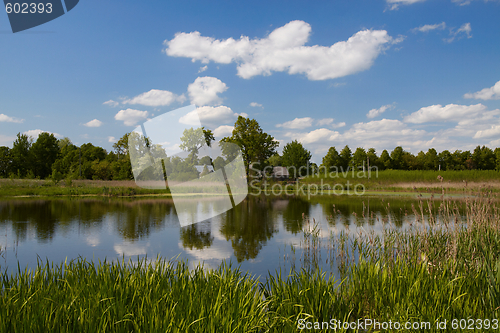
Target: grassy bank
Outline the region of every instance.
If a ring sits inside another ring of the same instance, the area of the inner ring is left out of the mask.
[[[79,180],[63,181],[56,183],[50,180],[11,179],[0,179],[0,197],[27,196],[42,196],[46,197],[57,196],[83,196],[87,195],[96,196],[119,196],[126,197],[144,195],[159,195],[157,196],[169,195],[169,190],[163,190],[145,189],[137,186],[134,181],[105,181]]]
[[[372,171],[368,179],[368,172],[361,172],[331,173],[325,176],[324,172],[317,175],[305,177],[299,181],[300,185],[314,184],[325,188],[329,187],[339,193],[340,189],[353,190],[356,185],[362,185],[365,191],[384,192],[428,192],[438,193],[444,189],[451,193],[478,189],[487,187],[494,191],[500,191],[500,172],[494,171],[467,170],[463,171],[420,171],[384,170],[378,172]],[[102,196],[134,196],[145,195],[160,196],[169,195],[169,190],[159,190],[145,189],[136,185],[134,181],[65,180],[55,183],[49,180],[13,179],[0,179],[0,197],[15,196],[81,196],[85,195]],[[262,181],[249,186],[249,192],[256,192],[257,187],[262,191],[265,187],[269,193],[274,184],[284,184],[271,181]],[[295,186],[290,186],[288,192],[298,192]]]
[[[409,191],[426,191],[430,189],[439,190],[443,188],[450,190],[457,190],[461,191],[471,189],[477,189],[481,187],[489,187],[495,190],[500,190],[500,172],[491,170],[476,170],[446,171],[418,170],[414,171],[396,170],[384,170],[380,171],[362,172],[330,173],[325,176],[325,172],[305,177],[302,181],[307,184],[327,184],[333,187],[336,183],[346,186],[348,181],[351,186],[351,188],[357,184],[363,184],[367,190],[377,190],[381,191],[386,190]]]
[[[57,266],[51,263],[41,264],[31,271],[19,271],[17,275],[1,274],[0,332],[39,332],[43,331],[74,332],[104,331],[115,332],[145,331],[156,332],[293,332],[318,322],[325,332],[338,320],[343,322],[369,319],[385,322],[430,324],[429,332],[458,331],[456,319],[475,319],[464,323],[482,328],[477,331],[499,331],[500,301],[500,212],[490,197],[481,196],[466,199],[464,211],[459,212],[459,202],[446,200],[436,208],[429,202],[422,201],[414,206],[415,222],[406,232],[388,229],[381,234],[367,232],[352,236],[331,237],[326,247],[332,252],[341,274],[334,278],[321,273],[315,255],[320,247],[319,231],[314,227],[304,233],[303,263],[308,262],[302,269],[286,274],[276,272],[259,280],[225,264],[214,270],[189,269],[186,262],[169,262],[161,259],[126,263],[95,263],[80,259]],[[446,329],[436,329],[437,323],[446,321]],[[422,332],[420,328],[401,331]],[[476,319],[490,319],[480,323]]]

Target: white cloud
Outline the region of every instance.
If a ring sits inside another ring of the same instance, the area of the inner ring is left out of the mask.
[[[23,123],[24,121],[24,119],[21,119],[13,117],[8,116],[4,114],[0,114],[0,122],[4,122],[19,123]]]
[[[169,91],[163,90],[153,89],[141,94],[131,99],[128,99],[122,102],[124,104],[138,104],[148,106],[164,106],[169,105],[176,101],[182,103],[186,100],[185,95],[177,95]]]
[[[213,131],[214,137],[222,137],[231,136],[234,128],[234,126],[225,125],[221,125],[223,126],[220,126]]]
[[[247,114],[243,113],[239,114],[232,111],[229,107],[223,106],[212,107],[210,106],[204,106],[190,112],[184,116],[179,119],[180,123],[187,125],[196,126],[200,121],[202,125],[210,127],[214,127],[218,126],[222,124],[234,123],[239,115],[247,117]]]
[[[331,124],[331,127],[334,128],[340,128],[345,126],[347,124],[344,122],[338,122],[340,123],[335,123]]]
[[[119,105],[119,102],[117,102],[113,100],[109,100],[107,101],[102,104],[107,105],[108,105],[112,107],[115,107]]]
[[[467,106],[463,105],[449,104],[444,107],[440,104],[424,107],[404,118],[405,122],[419,124],[429,122],[454,121],[465,118],[471,118],[486,110],[486,106],[479,104]]]
[[[188,92],[190,99],[191,103],[198,106],[209,105],[218,105],[222,103],[222,99],[217,94],[225,92],[228,88],[225,83],[218,79],[214,77],[198,77],[193,83],[189,84],[188,88]]]
[[[389,5],[391,10],[393,10],[398,9],[399,5],[408,5],[416,3],[426,1],[424,0],[386,0],[387,4]]]
[[[113,143],[116,141],[116,138],[112,136],[108,136],[108,142]]]
[[[473,138],[487,138],[496,137],[500,136],[500,125],[494,125],[490,127],[492,128],[477,131]]]
[[[143,111],[132,109],[128,109],[119,111],[115,116],[114,118],[117,120],[123,121],[126,126],[132,126],[136,124],[138,122],[144,120],[148,117],[148,113],[147,111]]]
[[[250,105],[252,107],[258,107],[263,108],[263,105],[256,102],[251,102]]]
[[[467,35],[467,38],[472,38],[471,31],[471,27],[470,23],[465,23],[456,31],[452,31],[455,29],[450,29],[450,35],[451,37],[447,39],[444,40],[449,43],[450,43],[454,41],[457,37],[457,35],[459,39],[463,37],[464,36],[459,34],[463,33]]]
[[[52,134],[56,137],[61,137],[63,136],[59,134],[54,132],[46,131],[38,129],[34,129],[36,130],[31,130],[23,132],[23,134],[26,134],[27,136],[31,136],[32,138],[36,140],[41,133],[46,132],[50,134]]]
[[[282,124],[277,124],[276,127],[281,127],[289,129],[305,129],[303,128],[311,127],[313,122],[313,118],[307,117],[303,118],[295,118],[294,120],[286,122]]]
[[[367,115],[368,118],[374,118],[385,112],[386,110],[391,109],[395,107],[395,106],[394,102],[393,104],[385,105],[383,106],[378,109],[370,109]]]
[[[325,128],[320,128],[307,133],[294,133],[290,132],[285,134],[285,136],[295,139],[304,144],[318,143],[318,142],[322,143],[326,141],[329,142],[339,138],[340,134],[339,132],[330,130]]]
[[[103,123],[97,119],[94,119],[84,124],[84,126],[91,127],[100,127]]]
[[[198,73],[201,73],[207,70],[208,68],[208,66],[206,65],[202,67],[200,67],[200,70],[199,68]]]
[[[340,41],[329,47],[320,45],[308,46],[303,45],[308,41],[311,31],[311,26],[303,21],[296,20],[274,30],[267,37],[252,39],[242,35],[238,41],[232,38],[221,40],[203,36],[197,31],[189,33],[177,33],[173,39],[165,42],[166,47],[165,51],[168,56],[192,58],[192,62],[198,60],[205,64],[211,61],[227,64],[234,62],[238,64],[237,69],[238,75],[246,80],[257,75],[269,75],[274,71],[282,72],[286,71],[290,74],[304,74],[311,80],[323,80],[341,77],[369,69],[374,61],[386,46],[401,41],[393,39],[385,30],[363,30],[356,33],[346,41]]]
[[[316,124],[319,126],[325,126],[325,125],[329,126],[333,128],[340,128],[345,126],[347,124],[344,122],[334,123],[334,118],[326,118],[318,120],[317,120]]]
[[[118,255],[132,256],[136,256],[146,254],[147,252],[147,247],[149,247],[149,243],[146,244],[146,246],[141,246],[132,242],[126,241],[125,241],[121,244],[115,244],[113,247],[115,251]]]
[[[498,81],[495,85],[489,88],[485,88],[475,93],[468,93],[464,95],[464,99],[465,98],[472,99],[470,98],[477,99],[487,100],[496,99],[500,99],[500,81]]]
[[[325,118],[317,121],[317,125],[321,126],[328,125],[332,124],[334,122],[334,118]]]
[[[412,29],[413,32],[418,32],[416,31],[423,32],[428,32],[436,29],[443,30],[446,28],[446,24],[447,23],[443,22],[439,24],[428,25],[424,25],[417,28]]]

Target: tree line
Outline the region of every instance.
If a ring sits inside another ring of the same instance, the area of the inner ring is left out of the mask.
[[[343,170],[364,170],[375,167],[379,170],[391,169],[398,170],[500,170],[500,148],[492,149],[485,146],[478,146],[472,151],[456,150],[452,152],[445,150],[439,153],[433,148],[415,155],[399,146],[390,151],[384,149],[379,156],[374,148],[365,149],[358,147],[354,151],[347,145],[339,152],[336,147],[331,147],[323,158],[320,167],[311,162],[312,153],[296,140],[286,144],[281,155],[277,153],[278,142],[270,135],[264,132],[256,120],[239,116],[235,123],[232,135],[224,138],[220,142],[236,144],[240,149],[246,168],[247,176],[251,176],[253,170],[265,170],[277,166],[284,166],[293,172],[292,177],[303,176],[296,171],[314,172],[321,168]],[[20,178],[59,179],[68,178],[77,179],[124,180],[134,179],[129,152],[129,132],[113,145],[113,150],[108,152],[103,148],[87,143],[79,147],[73,144],[69,138],[58,139],[52,134],[43,131],[36,140],[24,134],[18,133],[12,148],[0,146],[0,177]],[[182,138],[181,148],[190,153],[184,161],[176,157],[168,157],[160,146],[147,142],[147,145],[158,150],[158,155],[163,161],[167,174],[170,169],[189,170],[183,163],[190,167],[201,164],[211,164],[217,169],[225,165],[236,156],[237,152],[232,149],[223,150],[224,158],[219,157],[213,161],[209,158],[198,158],[198,150],[205,141],[209,146],[214,139],[212,131],[201,129],[186,129]]]
[[[113,151],[108,152],[103,148],[87,142],[79,147],[73,144],[69,138],[58,139],[52,134],[42,131],[36,140],[25,134],[18,133],[12,148],[0,146],[0,177],[39,179],[49,179],[59,180],[64,178],[81,179],[124,180],[133,179],[127,144],[128,138],[125,134],[118,142],[113,145]]]

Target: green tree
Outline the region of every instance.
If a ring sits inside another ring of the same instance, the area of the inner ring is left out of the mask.
[[[448,150],[444,150],[438,154],[439,165],[441,166],[441,170],[453,170],[453,159],[452,155]]]
[[[268,158],[268,164],[274,167],[277,166],[282,166],[282,156],[281,156],[277,153]]]
[[[496,160],[495,153],[489,148],[483,145],[482,147],[478,146],[474,149],[474,151],[472,155],[472,159],[474,163],[476,168],[480,170],[491,170],[495,169]]]
[[[12,165],[11,171],[16,175],[20,177],[25,177],[30,169],[34,173],[33,166],[33,159],[31,149],[33,139],[25,134],[18,133],[16,139],[13,143],[13,148],[11,149]]]
[[[375,148],[369,148],[367,152],[367,166],[369,166],[371,168],[375,167],[381,169],[382,169],[380,166],[379,157],[377,156]]]
[[[352,153],[347,144],[342,150],[339,155],[340,159],[340,165],[341,170],[348,170],[348,168],[351,162],[352,157]]]
[[[403,154],[403,165],[405,166],[406,170],[418,170],[418,166],[417,159],[414,155],[409,152],[406,152],[406,150]]]
[[[494,151],[496,159],[496,170],[499,171],[500,171],[500,148],[496,147]]]
[[[439,166],[439,160],[437,152],[434,148],[430,148],[426,154],[425,158],[425,162],[424,166],[425,170],[438,170]]]
[[[382,169],[392,169],[392,161],[390,156],[387,150],[383,150],[379,159],[380,167],[381,165]]]
[[[326,172],[328,172],[332,171],[332,167],[338,167],[342,164],[340,156],[335,147],[330,147],[326,155],[323,157],[321,166],[325,168],[326,168]]]
[[[0,178],[4,178],[8,176],[11,168],[12,161],[10,149],[9,147],[1,146],[0,149]]]
[[[225,143],[232,143],[237,145],[240,147],[246,170],[247,176],[249,175],[249,167],[252,163],[252,168],[256,169],[263,170],[266,165],[265,161],[270,157],[275,154],[275,150],[279,144],[272,136],[264,132],[258,123],[255,119],[250,119],[239,116],[236,122],[231,136],[223,138],[220,142]],[[236,153],[232,148],[231,145],[224,145],[223,143],[222,147],[224,155],[231,160],[235,157]]]
[[[33,158],[34,158],[34,175],[43,179],[48,177],[52,175],[52,164],[56,161],[59,156],[60,149],[58,144],[58,140],[52,133],[43,132],[39,134],[37,140],[33,144],[31,148]]]
[[[392,164],[392,168],[398,170],[405,170],[406,168],[403,157],[404,155],[404,151],[402,147],[398,146],[392,151],[390,156],[391,158]]]
[[[304,176],[309,172],[309,162],[311,158],[311,154],[308,150],[303,147],[303,145],[296,140],[295,140],[290,143],[286,144],[283,149],[282,160],[282,164],[289,169],[289,172],[294,178]]]
[[[355,151],[352,158],[352,163],[355,169],[359,170],[360,169],[364,171],[366,170],[367,166],[367,154],[365,150],[365,149],[358,147]]]

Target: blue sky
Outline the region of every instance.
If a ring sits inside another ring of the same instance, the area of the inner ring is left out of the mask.
[[[256,119],[264,129],[283,144],[297,138],[313,153],[313,160],[319,164],[329,147],[359,147],[391,150],[398,145],[413,153],[433,147],[438,150],[473,149],[476,145],[500,146],[500,1],[464,0],[274,1],[231,2],[227,1],[104,1],[82,0],[72,11],[46,24],[15,34],[11,32],[6,13],[0,15],[0,145],[11,146],[18,131],[36,137],[39,131],[53,132],[59,137],[68,137],[77,145],[90,142],[110,150],[117,139],[147,119],[192,103],[199,107],[202,122],[210,127],[221,137],[229,132],[238,114]]]

